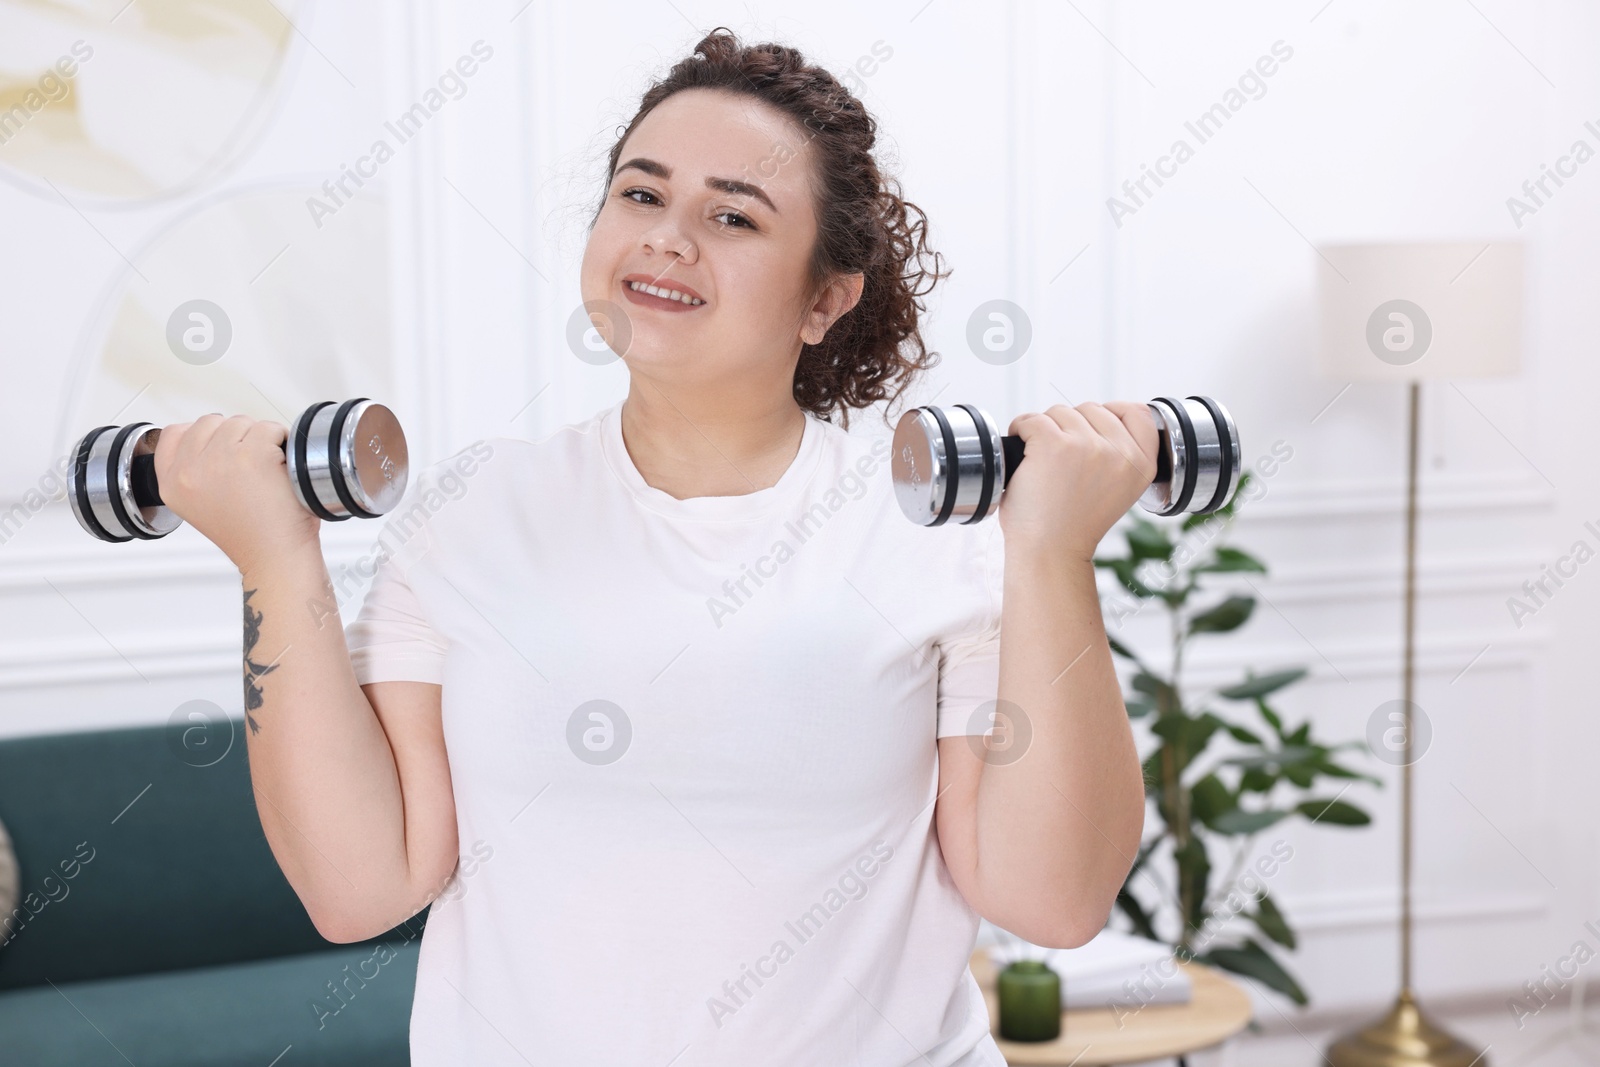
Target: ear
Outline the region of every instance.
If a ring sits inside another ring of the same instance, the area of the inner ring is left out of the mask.
[[[801,326],[801,340],[808,345],[819,345],[835,321],[853,308],[859,300],[864,287],[864,275],[861,271],[837,276],[826,286],[806,314]]]

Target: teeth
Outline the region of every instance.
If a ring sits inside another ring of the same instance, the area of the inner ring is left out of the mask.
[[[699,306],[705,302],[674,290],[665,289],[643,283],[628,282],[629,287],[635,291],[642,291],[661,298],[677,300],[693,306]]]

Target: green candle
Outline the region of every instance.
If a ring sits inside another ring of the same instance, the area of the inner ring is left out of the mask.
[[[998,975],[999,1031],[1002,1038],[1014,1041],[1046,1041],[1059,1037],[1061,1026],[1061,988],[1059,976],[1041,960],[1018,960],[1007,965]]]

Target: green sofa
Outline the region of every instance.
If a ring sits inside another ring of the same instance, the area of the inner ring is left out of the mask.
[[[0,820],[11,834],[20,874],[19,908],[0,917],[13,933],[0,948],[0,1066],[143,1067],[290,1067],[408,1065],[408,1027],[424,913],[367,942],[339,946],[320,937],[270,852],[254,806],[242,720],[224,719],[207,729],[182,724],[74,732],[0,740]]]

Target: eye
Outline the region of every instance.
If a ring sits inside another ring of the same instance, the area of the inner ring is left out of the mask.
[[[620,193],[619,196],[631,199],[634,193],[640,193],[654,200],[656,195],[641,187],[633,187]],[[642,201],[635,200],[636,204]]]
[[[734,224],[748,228],[755,229],[754,225],[745,216],[733,211],[723,211],[712,217],[717,219],[730,218],[738,221]]]

